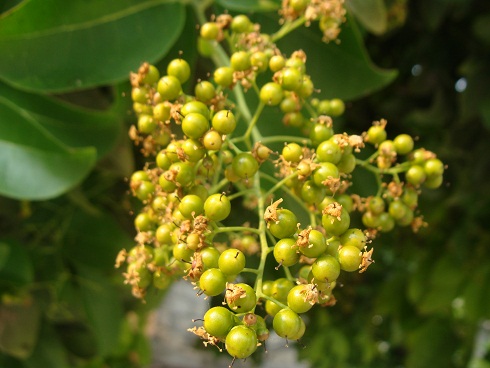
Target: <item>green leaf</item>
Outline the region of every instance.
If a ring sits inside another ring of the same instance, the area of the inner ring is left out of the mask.
[[[0,330],[0,351],[17,358],[24,359],[28,357],[32,352],[38,340],[41,313],[38,305],[29,297],[19,303],[5,304],[0,304],[0,326],[3,326]]]
[[[454,366],[453,357],[451,353],[455,351],[458,343],[455,335],[451,328],[451,322],[444,319],[434,318],[424,323],[409,336],[408,347],[409,354],[406,363],[406,368],[432,367],[430,368],[445,368]]]
[[[66,235],[63,250],[64,256],[72,260],[85,265],[95,267],[100,270],[113,270],[115,259],[119,251],[124,248],[128,249],[134,245],[134,241],[129,237],[108,213],[100,213],[97,215],[90,215],[82,211],[74,213]]]
[[[34,278],[33,264],[25,247],[21,244],[15,241],[7,240],[2,240],[0,243],[0,249],[2,249],[3,265],[0,269],[0,278],[1,284],[4,284],[18,286],[24,285],[32,282]]]
[[[242,0],[238,1],[234,0],[217,0],[216,2],[224,8],[232,11],[251,12],[257,11],[260,12],[274,11],[280,8],[280,2],[272,0]]]
[[[185,19],[184,4],[160,0],[74,0],[67,2],[63,0],[33,0],[28,1],[6,13],[0,20],[0,78],[12,85],[25,90],[48,92],[77,90],[99,85],[108,84],[126,79],[130,70],[136,70],[142,61],[152,62],[162,57],[169,49],[180,34]]]
[[[85,266],[77,263],[76,267],[81,278],[80,286],[80,290],[89,321],[89,324],[93,330],[97,340],[98,354],[104,356],[114,353],[118,348],[117,343],[121,329],[123,320],[123,312],[122,303],[114,285],[110,280],[102,275],[99,270],[94,268]]]
[[[1,273],[2,269],[6,264],[9,258],[10,252],[10,246],[4,243],[0,243],[0,271]]]
[[[278,42],[280,49],[289,55],[295,50],[303,49],[308,56],[306,64],[307,73],[311,75],[315,88],[320,89],[319,98],[340,98],[346,100],[352,100],[372,93],[384,87],[394,80],[398,72],[394,70],[384,70],[377,67],[371,61],[363,44],[362,38],[358,28],[352,18],[348,16],[348,20],[344,25],[340,34],[340,45],[333,42],[327,44],[323,42],[321,34],[316,23],[312,24],[309,28],[302,27]]]
[[[462,308],[467,319],[474,322],[490,317],[490,312],[488,307],[490,300],[490,266],[483,264],[479,267],[474,268],[471,274],[471,279],[467,282],[462,296],[464,303]]]
[[[0,82],[0,95],[14,105],[19,112],[23,111],[28,114],[50,133],[65,145],[76,148],[87,147],[91,146],[96,148],[98,158],[102,157],[112,149],[121,131],[121,118],[111,110],[105,111],[98,111],[81,108],[47,96],[20,91]]]
[[[46,322],[42,324],[41,331],[35,350],[29,358],[25,362],[25,366],[28,368],[45,368],[49,367],[58,368],[66,368],[70,367],[67,357],[66,351],[51,325]]]
[[[384,33],[387,28],[387,11],[383,0],[346,0],[346,6],[352,14],[368,31],[378,35]]]
[[[94,148],[70,149],[57,140],[26,112],[0,95],[0,171],[2,176],[0,182],[0,194],[17,199],[25,199],[36,200],[52,198],[62,194],[76,185],[86,176],[96,162],[96,152]]]
[[[451,303],[458,294],[465,275],[459,270],[460,266],[459,262],[453,259],[449,256],[445,256],[436,261],[433,267],[430,277],[426,285],[427,292],[423,299],[418,303],[417,307],[424,313],[433,313],[439,311],[444,311],[449,312],[451,307]]]

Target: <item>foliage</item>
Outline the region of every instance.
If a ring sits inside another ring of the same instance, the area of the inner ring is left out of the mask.
[[[131,104],[128,71],[137,69],[142,60],[164,66],[182,50],[196,78],[205,76],[207,63],[195,51],[197,20],[187,1],[146,0],[100,1],[87,5],[86,1],[28,0],[0,3],[0,195],[0,289],[2,295],[0,345],[2,366],[15,367],[114,367],[141,366],[149,361],[148,348],[141,330],[147,312],[156,301],[149,300],[146,307],[131,299],[112,263],[120,247],[131,247],[133,232],[129,212],[139,205],[130,202],[124,178],[133,171],[133,160],[142,161],[138,152],[133,152],[125,133],[135,117],[129,113]],[[321,44],[310,29],[297,29],[291,36],[291,47],[298,43],[309,49],[308,70],[322,88],[319,98],[340,97],[353,103],[339,123],[339,130],[367,130],[366,121],[386,117],[392,129],[419,135],[424,145],[438,152],[449,165],[447,189],[426,195],[420,202],[430,226],[417,236],[402,231],[379,239],[377,262],[363,278],[349,277],[337,298],[343,301],[327,313],[323,309],[313,310],[314,324],[308,330],[302,355],[318,366],[467,366],[485,366],[486,342],[475,339],[488,316],[489,277],[488,258],[488,128],[490,124],[488,94],[488,5],[472,1],[405,2],[400,0],[367,2],[349,0],[350,19],[342,31],[342,44]],[[277,9],[280,1],[219,1],[216,13],[224,7],[237,12],[260,12],[256,16],[274,25],[276,21],[270,12]],[[469,87],[461,93],[454,92],[455,79],[464,76]],[[365,50],[364,40],[372,57],[386,70],[374,66]],[[394,68],[401,72],[389,88],[380,90],[395,78]],[[422,74],[417,75],[416,65],[422,65]],[[204,9],[212,2],[201,2]]]

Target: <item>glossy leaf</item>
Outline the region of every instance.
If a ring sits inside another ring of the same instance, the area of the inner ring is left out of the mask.
[[[354,17],[369,31],[375,34],[381,34],[385,32],[387,28],[387,11],[383,0],[346,0],[346,6]]]
[[[217,3],[226,9],[233,11],[250,12],[259,11],[272,11],[276,10],[280,8],[280,1],[276,0],[242,0],[238,1],[234,0],[217,0]]]
[[[121,130],[121,118],[113,110],[103,111],[89,110],[66,103],[57,99],[42,95],[21,91],[0,82],[0,95],[11,103],[19,113],[25,112],[50,133],[65,145],[72,147],[94,147],[97,151],[98,159],[108,153],[115,143]]]
[[[56,197],[79,183],[88,173],[96,162],[96,150],[90,147],[77,149],[68,148],[56,139],[34,119],[31,115],[2,96],[0,98],[0,194],[17,199],[30,199],[35,200]]]
[[[327,44],[321,41],[322,36],[318,29],[318,24],[314,23],[308,28],[303,27],[290,34],[278,43],[282,51],[289,55],[295,50],[303,49],[308,56],[306,67],[316,88],[320,89],[319,98],[338,98],[349,100],[362,97],[382,88],[390,83],[397,75],[396,70],[384,70],[375,66],[370,59],[363,44],[362,38],[358,28],[352,18],[348,16],[348,21],[344,25],[340,34],[340,45],[333,42]]]
[[[154,62],[166,53],[180,34],[185,19],[184,4],[159,0],[103,0],[93,1],[75,0],[67,2],[62,0],[34,0],[25,2],[4,14],[0,22],[0,79],[22,89],[47,92],[76,90],[123,80],[128,77],[128,71],[136,69],[142,61]]]

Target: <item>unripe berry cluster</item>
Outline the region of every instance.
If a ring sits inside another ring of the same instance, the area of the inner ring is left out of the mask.
[[[404,133],[388,141],[384,121],[377,122],[365,133],[358,135],[334,132],[334,119],[343,114],[345,107],[340,99],[322,100],[314,98],[315,88],[306,70],[306,54],[300,49],[287,58],[273,43],[271,37],[260,33],[260,28],[244,15],[234,17],[223,15],[200,27],[200,36],[205,40],[212,40],[211,51],[221,47],[219,41],[229,40],[230,59],[220,59],[211,80],[198,80],[192,94],[182,92],[191,75],[191,66],[182,58],[172,60],[163,74],[147,62],[131,75],[133,108],[138,118],[137,125],[130,128],[130,136],[148,159],[146,165],[131,176],[129,183],[132,194],[141,201],[142,207],[135,218],[136,244],[132,249],[120,251],[116,266],[126,264],[125,279],[136,297],[143,298],[150,288],[166,288],[176,278],[182,277],[194,285],[198,295],[223,298],[223,305],[209,309],[203,317],[203,325],[190,329],[207,343],[224,349],[235,359],[248,358],[268,337],[270,328],[287,340],[299,340],[306,328],[301,315],[315,306],[330,306],[337,302],[332,292],[342,272],[364,272],[373,263],[371,242],[377,233],[392,230],[394,225],[420,227],[424,222],[415,215],[420,187],[435,188],[441,184],[444,165],[429,151],[414,148],[414,140]],[[352,173],[358,167],[369,169],[379,182],[379,192],[365,199],[351,192]],[[283,123],[298,129],[298,136],[262,135],[261,124],[274,124],[279,132]],[[264,281],[265,265],[271,254],[276,262],[277,278]],[[275,109],[282,112],[284,121],[261,121],[263,109]],[[286,5],[296,12],[306,11],[317,2],[287,1]],[[375,153],[365,161],[355,157],[368,143],[375,147]],[[252,115],[243,92],[257,94],[258,106]],[[253,226],[239,217],[244,208],[254,211]],[[351,220],[354,211],[362,212],[362,224]],[[247,267],[251,257],[256,257],[257,267]],[[286,209],[280,205],[290,201],[296,205]],[[258,84],[256,77],[263,73],[265,81]],[[246,282],[245,273],[253,276],[253,282]]]

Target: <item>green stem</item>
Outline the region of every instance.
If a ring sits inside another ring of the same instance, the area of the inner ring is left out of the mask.
[[[248,193],[253,193],[256,191],[253,189],[254,188],[250,189],[243,190],[228,196],[228,198],[230,201],[236,198],[246,195]]]
[[[285,22],[283,26],[275,33],[271,36],[271,38],[272,42],[276,42],[282,38],[289,33],[303,25],[306,21],[306,17],[302,16],[297,19],[293,21]]]
[[[293,142],[305,145],[305,144],[309,144],[312,142],[308,139],[303,137],[297,136],[289,136],[279,135],[277,136],[264,137],[260,140],[262,144],[266,144],[278,142],[286,142],[290,143]]]
[[[256,175],[254,178],[254,187],[257,191],[258,205],[257,211],[259,218],[259,237],[261,249],[260,261],[259,265],[257,269],[257,277],[254,288],[258,295],[258,296],[262,294],[263,275],[264,273],[267,257],[269,253],[269,249],[266,234],[266,223],[262,216],[265,212],[265,208],[264,197],[260,195],[260,191],[261,185],[260,180],[260,176]]]
[[[220,227],[213,230],[214,234],[230,232],[251,232],[256,234],[260,233],[258,229],[254,228],[239,226],[231,226],[229,227]]]
[[[205,10],[213,4],[214,0],[192,0],[188,2],[194,8],[194,12],[200,24],[203,24],[207,22],[205,14]]]
[[[258,274],[258,270],[251,268],[245,268],[241,271],[244,272],[252,273],[257,274]]]
[[[305,210],[305,212],[309,213],[310,211],[305,205],[305,203],[293,193],[290,189],[285,186],[284,186],[280,189],[283,191],[300,206]],[[274,178],[264,173],[260,172],[259,175],[263,178],[275,184],[277,183],[277,179]]]
[[[258,129],[255,128],[258,120],[265,106],[264,102],[260,102],[256,110],[252,119],[249,123],[247,130],[244,135],[244,139],[248,140],[251,134],[253,134],[253,139],[254,137],[255,142],[260,141],[263,139],[258,130]]]
[[[260,298],[268,300],[276,304],[282,308],[288,308],[288,306],[280,302],[276,299],[272,297],[268,296],[260,291],[257,291],[256,294],[258,298]]]
[[[216,184],[213,185],[209,190],[209,192],[210,194],[217,193],[219,189],[223,187],[224,186],[229,183],[228,179],[224,178]]]
[[[293,178],[298,176],[298,171],[294,171],[294,172],[284,178],[276,183],[272,188],[263,195],[264,198],[266,198],[277,190],[281,188],[287,181]]]

